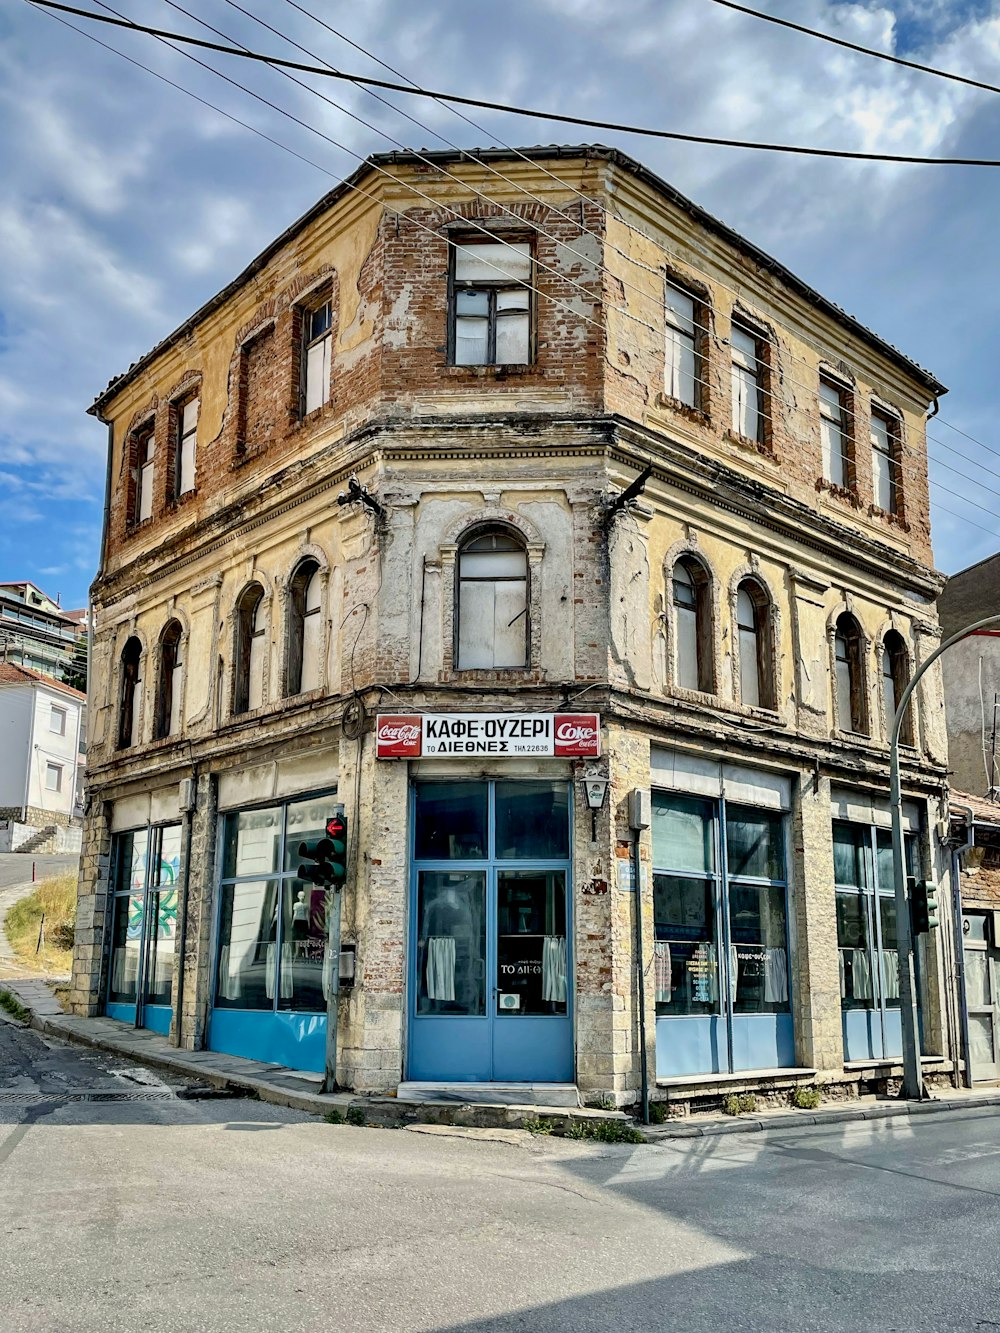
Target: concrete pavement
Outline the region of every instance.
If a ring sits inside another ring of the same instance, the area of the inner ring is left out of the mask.
[[[11,853],[0,853],[0,890],[30,882],[32,873],[32,864],[35,864],[37,880],[48,878],[70,871],[75,871],[79,864],[79,855],[46,855],[33,857],[29,854]]]
[[[247,1100],[197,1101],[179,1099],[165,1080],[128,1087],[116,1064],[0,1024],[0,1095],[0,1328],[27,1333],[323,1333],[337,1329],[352,1333],[536,1333],[643,1328],[699,1333],[735,1330],[899,1331],[986,1330],[1000,1324],[1000,1117],[982,1110],[637,1147],[593,1146],[510,1131],[355,1129]],[[100,1090],[138,1093],[100,1101],[61,1100],[52,1081],[63,1071],[77,1087],[91,1058]],[[28,1045],[10,1057],[9,1032]]]

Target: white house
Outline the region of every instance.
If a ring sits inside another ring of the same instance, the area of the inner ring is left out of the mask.
[[[61,851],[80,845],[73,832],[79,827],[85,755],[86,696],[77,690],[31,669],[0,661],[0,848],[13,850],[36,831],[45,829],[68,830],[55,836]]]

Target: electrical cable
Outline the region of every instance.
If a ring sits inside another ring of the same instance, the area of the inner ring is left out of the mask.
[[[771,24],[795,31],[834,45],[896,65],[988,92],[1000,93],[1000,87],[966,76],[947,71],[872,48],[737,3],[733,0],[710,0],[716,4]]]
[[[945,157],[876,153],[734,139],[724,137],[692,134],[575,116],[467,97],[447,92],[411,88],[406,85],[352,73],[338,72],[266,54],[213,43],[184,34],[156,28],[119,17],[115,18],[53,0],[24,0],[34,6],[69,13],[91,21],[109,23],[170,42],[175,41],[232,56],[348,82],[431,99],[457,103],[547,121],[693,144],[841,160],[881,162],[909,165],[931,165],[1000,168],[1000,159]]]

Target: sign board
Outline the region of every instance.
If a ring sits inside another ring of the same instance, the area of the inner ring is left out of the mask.
[[[417,713],[411,714],[381,714],[376,717],[377,758],[424,758],[473,755],[520,756],[597,757],[600,753],[600,716],[595,713]]]

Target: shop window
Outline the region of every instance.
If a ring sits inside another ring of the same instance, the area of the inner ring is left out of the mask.
[[[693,1046],[682,1029],[672,1030],[676,1046],[667,1045],[667,1062],[678,1060],[669,1073],[721,1072],[738,1068],[769,1068],[792,1063],[784,821],[780,814],[716,800],[653,792],[654,987],[657,1019],[692,1020],[716,1016],[727,1036],[696,1050],[703,1028],[691,1029]],[[734,1042],[735,1018],[781,1015],[780,1023],[768,1018],[758,1029],[742,1025],[739,1045]]]
[[[564,783],[521,781],[501,782],[495,783],[496,831],[496,857],[503,859],[566,859],[569,855],[569,791]]]
[[[335,811],[336,796],[320,795],[267,808],[227,813],[223,831],[223,864],[214,1006],[224,1009],[325,1013],[332,980],[331,964],[327,958],[327,890],[298,878],[301,843],[313,844],[325,836],[325,824]]]
[[[664,391],[667,396],[696,410],[702,407],[702,383],[703,379],[702,342],[704,315],[700,304],[692,294],[668,282],[666,286],[665,307],[665,376]]]
[[[761,584],[756,579],[746,579],[738,586],[736,602],[739,663],[740,700],[744,705],[772,709],[776,707],[776,693],[772,667],[770,612],[770,599]]]
[[[531,299],[532,253],[530,242],[470,241],[452,246],[452,293],[451,344],[452,363],[456,365],[527,365],[531,359]]]
[[[521,539],[504,528],[478,533],[463,543],[458,554],[458,582],[456,648],[457,669],[524,668],[528,661],[528,569],[527,552]]]
[[[417,787],[415,815],[415,858],[420,860],[484,859],[488,853],[487,825],[488,819],[488,784],[471,782],[421,784]]]
[[[195,489],[197,442],[197,430],[199,415],[200,399],[195,396],[178,405],[176,409],[176,438],[174,444],[174,493],[176,499]]]
[[[120,684],[118,748],[127,748],[138,744],[141,698],[141,673],[142,647],[139,639],[133,635],[127,641],[122,652],[120,664]]]
[[[136,1005],[141,995],[144,1005],[169,1006],[172,998],[178,905],[176,888],[180,877],[181,833],[180,825],[157,825],[115,835],[112,844],[112,921],[107,1000],[111,1004]]]
[[[181,705],[183,672],[182,653],[182,627],[178,621],[172,619],[165,628],[160,640],[160,656],[156,724],[156,737],[160,738],[179,734],[181,727]]]
[[[319,304],[301,311],[302,353],[301,413],[306,416],[326,404],[330,400],[332,359],[332,301],[328,299]]]
[[[881,659],[886,732],[887,739],[890,735],[896,711],[903,693],[909,681],[909,662],[905,641],[897,631],[890,629],[883,641]],[[913,745],[912,706],[909,702],[900,727],[900,741],[906,745]]]
[[[672,573],[672,599],[674,618],[674,643],[673,662],[674,684],[680,687],[710,693],[714,691],[714,649],[711,626],[710,581],[708,573],[703,564],[693,556],[682,556],[674,565]]]
[[[848,613],[844,613],[837,619],[834,641],[836,702],[837,706],[837,723],[840,730],[868,735],[868,712],[866,702],[866,690],[863,660],[864,652],[862,633],[857,621]]]
[[[834,486],[847,489],[853,485],[853,462],[851,454],[850,408],[846,389],[831,380],[821,378],[819,388],[820,424],[823,477]]]
[[[768,384],[766,342],[751,329],[734,322],[730,339],[732,360],[731,364],[732,430],[737,436],[759,443],[766,441]]]
[[[236,619],[236,643],[233,712],[239,714],[261,708],[263,701],[263,678],[267,643],[264,592],[260,584],[253,584],[243,592],[237,604]]]
[[[292,577],[289,587],[288,658],[287,693],[293,695],[318,689],[322,682],[322,631],[321,600],[322,578],[318,562],[308,559],[300,563]]]
[[[897,419],[874,408],[871,413],[870,434],[872,457],[874,503],[883,513],[894,514],[899,513],[900,475],[899,425]]]

